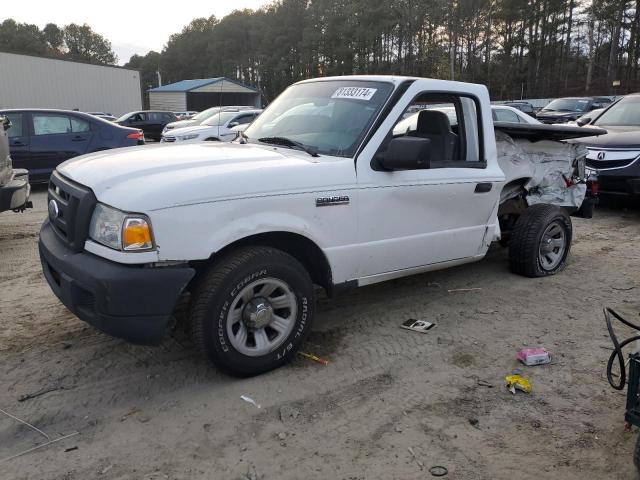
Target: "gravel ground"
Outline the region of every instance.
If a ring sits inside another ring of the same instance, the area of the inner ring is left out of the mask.
[[[637,434],[623,432],[624,394],[610,389],[603,373],[610,346],[601,310],[607,304],[633,319],[640,313],[640,244],[640,210],[601,207],[593,220],[574,219],[575,243],[566,271],[549,279],[527,279],[508,273],[506,250],[496,246],[482,262],[359,289],[332,301],[320,297],[314,330],[303,350],[331,360],[327,367],[299,357],[291,365],[256,378],[238,380],[224,376],[197,356],[185,336],[177,333],[158,347],[135,347],[95,331],[71,315],[51,293],[42,276],[37,255],[37,231],[46,211],[46,192],[41,189],[33,194],[35,209],[23,214],[0,213],[0,409],[37,427],[54,440],[67,434],[79,433],[13,459],[2,460],[46,442],[46,437],[0,412],[0,477],[4,479],[405,479],[432,478],[429,469],[437,464],[448,468],[448,479],[583,479],[636,479],[631,457]],[[544,345],[553,355],[552,365],[520,367],[514,358],[517,348]],[[503,377],[521,367],[532,383],[533,393],[512,395],[503,386]],[[399,329],[406,318],[423,318],[438,323],[427,335]],[[253,398],[262,408],[240,399],[241,394]],[[470,292],[447,292],[458,288],[481,288]]]

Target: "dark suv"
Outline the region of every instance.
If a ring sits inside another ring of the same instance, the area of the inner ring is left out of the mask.
[[[531,103],[523,101],[515,101],[511,102],[505,102],[504,105],[516,108],[521,111],[535,118],[535,113],[533,105]]]
[[[573,140],[587,146],[588,152],[586,163],[587,167],[597,174],[599,190],[603,194],[626,195],[640,195],[640,93],[625,96],[603,112],[590,124],[607,130],[608,134],[595,137],[589,137]]]
[[[14,110],[0,110],[0,114],[5,116],[12,122],[8,132],[11,157],[15,166],[29,170],[30,182],[47,182],[51,173],[57,165],[68,159],[87,153],[114,148],[144,144],[144,137],[141,130],[123,127],[82,112],[50,109],[16,109]]]
[[[563,123],[574,121],[588,112],[593,110],[602,108],[608,104],[603,100],[611,101],[608,99],[589,97],[569,97],[563,98],[555,99],[536,113],[536,117],[540,122],[548,124]]]
[[[139,111],[127,113],[114,122],[120,125],[140,129],[144,132],[145,138],[160,141],[163,129],[167,124],[178,121],[177,117],[173,112],[163,111]]]

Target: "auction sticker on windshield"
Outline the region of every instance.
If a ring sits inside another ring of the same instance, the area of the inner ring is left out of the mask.
[[[371,99],[378,89],[373,88],[353,87],[341,87],[335,91],[331,98],[337,98],[354,99],[363,100],[367,101]]]

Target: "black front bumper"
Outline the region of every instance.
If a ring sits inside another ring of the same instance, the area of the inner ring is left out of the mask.
[[[600,193],[606,195],[635,196],[640,196],[640,177],[636,177],[615,175],[607,175],[607,171],[602,171],[598,173],[599,189]]]
[[[160,342],[179,297],[195,274],[195,270],[188,267],[147,268],[118,264],[86,252],[75,253],[61,240],[47,219],[43,225],[40,233],[39,248],[44,275],[54,293],[69,310],[82,320],[110,335],[138,344],[155,344]]]

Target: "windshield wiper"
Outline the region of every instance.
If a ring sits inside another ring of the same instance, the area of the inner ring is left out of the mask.
[[[304,144],[288,138],[284,137],[276,136],[271,137],[263,137],[258,139],[259,142],[264,143],[284,146],[295,147],[307,153],[313,157],[319,157],[319,155],[315,149]]]

